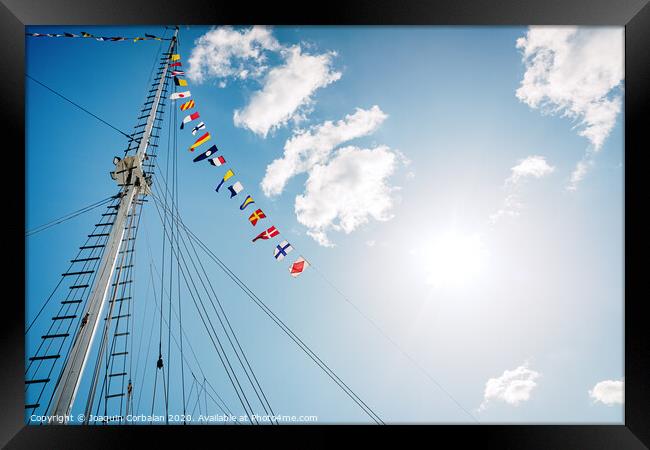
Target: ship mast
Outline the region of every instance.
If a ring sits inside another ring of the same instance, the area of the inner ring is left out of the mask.
[[[52,405],[48,414],[53,417],[53,423],[66,423],[72,408],[100,321],[100,316],[107,302],[107,293],[115,271],[118,254],[123,242],[127,219],[137,198],[150,193],[149,180],[145,177],[142,165],[147,156],[147,152],[167,76],[169,66],[166,62],[163,68],[149,115],[136,152],[133,156],[128,156],[123,159],[114,158],[115,170],[111,175],[123,189],[117,211],[89,298],[83,314],[85,324],[80,329],[75,339],[55,390]],[[171,55],[176,45],[178,32],[178,26],[170,43],[167,55]],[[111,321],[111,316],[107,315],[106,322]],[[99,353],[98,358],[103,357]]]

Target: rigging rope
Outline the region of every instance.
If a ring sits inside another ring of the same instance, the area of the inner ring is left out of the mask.
[[[450,399],[463,411],[472,418],[475,422],[479,422],[475,416],[465,408],[435,379],[412,357],[404,350],[373,320],[368,316],[362,312],[363,311],[338,289],[317,267],[312,264],[312,266],[319,274],[326,283],[333,289],[364,318],[369,323],[386,339],[405,357],[429,379]]]
[[[26,77],[37,83],[76,107],[108,126],[129,139],[130,140],[136,140],[130,135],[129,135],[95,114],[91,112],[82,106],[73,101],[67,97],[34,78],[30,75],[26,73]]]
[[[115,196],[111,196],[102,200],[91,204],[73,212],[66,214],[59,218],[51,220],[51,221],[36,227],[26,232],[24,236],[28,237],[35,234],[45,230],[51,227],[64,222],[80,215],[84,213],[104,205],[116,197]]]
[[[189,293],[192,299],[214,347],[233,387],[244,410],[247,417],[253,416],[251,407],[247,397],[233,369],[227,354],[224,349],[214,326],[207,312],[205,305],[201,302],[203,313],[202,313],[196,298],[200,298],[196,284],[191,277],[191,272],[188,268],[187,263],[182,253],[178,252],[177,259],[180,255],[182,266],[181,272]],[[161,220],[163,220],[157,204],[156,205]],[[196,296],[192,290],[193,286]]]
[[[205,379],[207,378],[199,359],[196,354],[190,340],[181,324],[180,329],[180,337],[184,336],[188,339],[187,343],[192,354],[194,360],[199,371]],[[229,415],[233,415],[232,411],[228,407],[225,402],[217,392],[208,379],[206,381],[208,385],[216,396],[221,401],[220,405],[213,397],[213,401],[221,406],[220,408],[225,409]],[[153,278],[154,274],[154,270],[157,274],[157,269],[151,255],[151,250],[148,239],[146,240],[150,260],[151,258],[150,267],[151,282],[150,285],[154,287],[155,282]],[[190,371],[190,374],[194,375],[189,362],[186,357],[183,356],[183,360]],[[172,337],[176,346],[180,349],[179,343],[172,333]],[[154,293],[153,300],[154,298],[154,307],[158,307],[157,297]],[[180,312],[173,311],[181,323]],[[188,402],[192,394],[190,389],[190,392],[186,398]],[[145,237],[147,237],[148,233],[146,233],[146,224],[145,226]],[[149,344],[150,344],[152,332],[149,339]],[[136,366],[136,374],[139,372]],[[148,348],[146,354],[150,353]],[[153,331],[153,323],[151,329]]]
[[[241,280],[185,225],[179,217],[172,217],[191,238],[214,260],[217,264],[244,292],[249,298],[261,308],[263,312],[273,320],[299,347],[311,359],[374,421],[379,424],[385,423],[381,419],[350,387],[338,377],[334,371],[316,355],[316,353],[299,338],[263,301]],[[151,193],[156,205],[160,204],[160,200],[157,195]]]

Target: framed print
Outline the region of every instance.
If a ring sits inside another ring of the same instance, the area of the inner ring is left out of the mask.
[[[4,197],[16,236],[8,270],[4,350],[2,442],[11,448],[114,446],[137,435],[201,433],[259,433],[262,426],[279,426],[289,436],[326,441],[341,428],[371,437],[417,433],[501,448],[643,448],[648,445],[648,349],[641,291],[642,211],[643,123],[648,104],[650,8],[644,0],[584,2],[550,5],[541,2],[331,3],[316,16],[298,5],[251,7],[198,2],[191,5],[144,1],[111,3],[5,0],[2,11],[6,66],[4,132],[14,138],[5,158],[12,161]]]

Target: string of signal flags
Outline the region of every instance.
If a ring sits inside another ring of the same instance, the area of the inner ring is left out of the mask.
[[[172,93],[169,99],[183,101],[179,106],[180,110],[189,113],[181,120],[180,129],[190,128],[193,136],[198,136],[189,147],[189,151],[193,152],[198,148],[211,140],[212,136],[206,129],[206,124],[200,120],[200,113],[195,109],[196,103],[191,97],[191,92],[187,90]],[[280,231],[273,225],[266,227],[269,220],[263,209],[255,207],[256,203],[251,195],[246,195],[239,207],[240,211],[251,211],[247,221],[254,227],[260,226],[265,229],[257,234],[252,240],[253,244],[259,240],[270,240],[280,235]],[[228,167],[215,189],[216,193],[228,191],[231,199],[236,197],[243,198],[244,185],[239,181],[233,181],[236,173]],[[194,164],[205,161],[212,166],[221,167],[226,165],[227,161],[224,155],[220,154],[217,146],[213,144],[207,150],[197,155],[193,160]],[[178,87],[188,87],[187,80],[180,77],[185,76],[179,54],[171,54],[169,64],[171,74],[174,78],[174,84]],[[276,261],[281,261],[295,248],[286,240],[282,240],[274,246],[273,254]],[[303,256],[299,256],[289,267],[289,272],[292,277],[297,277],[311,265]],[[222,189],[226,184],[227,188]]]
[[[97,36],[83,31],[78,34],[70,33],[26,33],[27,36],[42,38],[91,38],[98,41],[115,42],[132,40],[134,42],[150,40],[163,41],[168,41],[172,38],[163,38],[152,34],[146,33],[142,36],[133,37],[115,36]]]

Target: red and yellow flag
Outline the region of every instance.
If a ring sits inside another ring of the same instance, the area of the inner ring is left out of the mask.
[[[194,100],[190,100],[180,105],[180,109],[183,111],[187,110],[188,109],[194,108],[195,104]]]
[[[264,213],[261,209],[258,209],[252,213],[249,218],[249,220],[254,227],[258,221],[258,220],[262,219],[266,217]]]
[[[194,149],[211,139],[210,133],[208,132],[207,132],[199,138],[197,140],[189,149],[190,151],[194,151]]]

